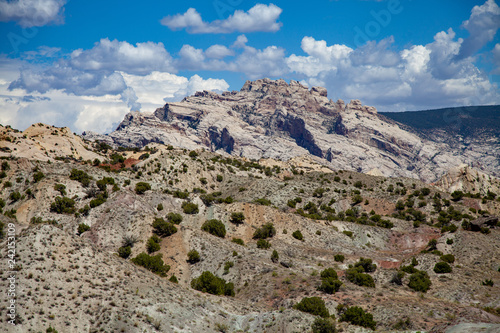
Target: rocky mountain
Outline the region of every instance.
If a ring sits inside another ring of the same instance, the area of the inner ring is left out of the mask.
[[[423,111],[381,113],[385,116],[408,126],[420,136],[429,140],[449,145],[454,151],[458,151],[465,155],[473,157],[469,166],[481,169],[487,173],[498,177],[499,173],[498,162],[500,158],[500,106],[477,106],[449,108]]]
[[[99,140],[115,146],[142,147],[152,142],[172,145],[189,149],[204,148],[211,151],[254,159],[269,158],[284,160],[307,154],[313,156],[317,162],[334,169],[346,169],[364,173],[368,172],[388,176],[399,176],[417,178],[426,181],[436,181],[450,169],[465,163],[482,169],[489,174],[497,175],[500,166],[498,137],[471,144],[455,144],[459,137],[445,131],[432,135],[425,135],[420,131],[379,114],[375,108],[363,105],[356,99],[346,104],[342,99],[335,102],[328,99],[326,89],[319,87],[307,88],[293,80],[289,84],[282,80],[261,79],[254,81],[247,81],[240,91],[226,92],[219,94],[207,91],[199,92],[177,103],[168,103],[153,113],[141,112],[130,112],[114,132],[104,135],[88,132],[83,133],[83,137],[89,140]]]
[[[435,186],[413,178],[379,176],[374,169],[368,174],[328,167],[305,155],[285,160],[264,159],[256,161],[200,149],[193,150],[153,143],[142,149],[115,150],[101,143],[80,140],[67,130],[37,123],[27,133],[1,126],[0,155],[0,266],[3,288],[15,290],[15,327],[9,323],[10,295],[1,302],[0,332],[45,332],[52,327],[58,332],[324,332],[334,327],[341,332],[413,332],[417,331],[458,333],[499,331],[500,327],[500,202],[499,179],[462,167],[449,174],[447,180]],[[457,197],[449,192],[457,190],[469,191],[472,183],[490,190]],[[36,130],[42,134],[28,134]]]

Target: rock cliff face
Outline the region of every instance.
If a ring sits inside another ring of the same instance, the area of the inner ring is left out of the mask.
[[[152,113],[130,112],[115,131],[108,135],[85,132],[82,137],[91,140],[99,140],[116,145],[141,147],[151,142],[168,144],[189,149],[201,148],[253,159],[268,158],[287,160],[296,156],[310,154],[319,162],[335,169],[348,169],[360,172],[367,172],[376,168],[385,176],[400,176],[418,178],[427,181],[435,181],[449,169],[464,163],[472,164],[481,158],[481,154],[463,154],[459,151],[451,148],[447,142],[437,142],[426,139],[402,125],[379,114],[374,107],[365,106],[357,99],[346,104],[342,99],[335,102],[328,99],[326,89],[321,87],[307,88],[293,80],[289,84],[282,80],[261,79],[254,81],[247,81],[240,91],[226,92],[219,94],[207,91],[199,92],[177,103],[169,103]],[[487,173],[498,167],[498,159],[487,166]]]

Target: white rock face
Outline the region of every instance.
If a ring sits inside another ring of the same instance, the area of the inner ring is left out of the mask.
[[[460,166],[452,168],[438,181],[434,185],[445,191],[451,192],[458,191],[474,193],[479,193],[484,196],[490,191],[497,194],[500,190],[500,179],[484,173],[465,164],[460,165]]]
[[[239,92],[225,92],[220,95],[209,91],[198,92],[178,103],[169,103],[152,113],[130,112],[115,131],[106,136],[93,133],[83,133],[84,138],[92,140],[102,140],[108,143],[126,146],[143,146],[151,142],[167,144],[189,149],[202,148],[252,159],[269,158],[285,160],[308,154],[319,158],[326,166],[336,169],[348,169],[360,172],[367,172],[376,168],[383,176],[400,176],[418,178],[428,182],[436,180],[449,169],[464,163],[471,164],[479,157],[472,154],[464,156],[444,142],[437,143],[423,138],[404,129],[402,125],[379,115],[374,107],[364,106],[358,99],[346,104],[341,100],[334,102],[328,99],[326,89],[321,87],[307,88],[292,80],[289,85],[283,80],[260,79],[255,81],[247,81]]]

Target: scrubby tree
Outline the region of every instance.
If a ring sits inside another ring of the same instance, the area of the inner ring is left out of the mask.
[[[273,252],[271,256],[271,258],[272,262],[277,263],[279,259],[279,255],[277,251],[275,250],[273,250]]]
[[[253,239],[264,239],[272,237],[276,234],[276,231],[273,224],[271,223],[266,223],[266,224],[259,228],[254,232]]]
[[[199,277],[192,280],[191,282],[191,286],[193,289],[208,293],[215,295],[221,295],[234,296],[234,286],[232,283],[228,283],[223,279],[216,276],[208,271],[204,271]]]
[[[161,247],[160,246],[161,239],[156,235],[152,235],[148,240],[146,247],[149,254],[159,251]]]
[[[303,241],[301,240],[303,240],[303,236],[301,232],[299,231],[301,230],[297,230],[293,232],[292,235],[295,239]]]
[[[451,273],[452,271],[452,269],[450,265],[446,262],[439,262],[435,264],[434,269],[433,269],[435,273],[440,274],[447,273]]]
[[[158,254],[154,256],[151,256],[143,252],[131,260],[134,263],[140,266],[142,266],[156,274],[162,276],[166,276],[166,274],[170,269],[170,265],[165,265],[162,259],[162,255]]]
[[[455,190],[457,191],[455,191],[451,193],[452,199],[454,201],[458,201],[462,199],[464,195],[465,194],[461,191]]]
[[[60,214],[73,214],[75,211],[75,201],[72,199],[65,197],[61,197],[57,196],[54,201],[51,205],[50,210],[53,212]]]
[[[453,254],[445,254],[447,255],[443,255],[439,258],[444,262],[449,263],[453,263],[455,262],[455,258]]]
[[[183,218],[181,214],[171,212],[167,214],[166,217],[168,221],[174,224],[180,224],[183,220]]]
[[[124,247],[120,247],[118,250],[118,255],[123,258],[126,259],[131,255],[131,248],[130,246],[126,246]]]
[[[257,248],[263,249],[267,249],[271,247],[271,245],[267,240],[263,239],[258,239],[257,244]]]
[[[368,328],[375,330],[376,326],[376,322],[373,319],[373,315],[364,311],[361,307],[356,306],[350,307],[346,307],[340,304],[337,308],[339,312],[340,316],[339,320],[345,322],[350,322],[351,324],[360,326]]]
[[[66,186],[62,184],[55,184],[54,186],[54,190],[59,191],[62,196],[65,196],[66,194]]]
[[[194,264],[200,261],[201,260],[199,252],[196,250],[193,249],[188,252],[188,262],[192,264]]]
[[[46,176],[40,171],[38,171],[34,173],[33,178],[34,182],[36,183],[38,182]]]
[[[151,190],[151,186],[149,183],[145,182],[138,182],[135,187],[135,192],[140,195],[144,194],[146,191]]]
[[[244,222],[245,218],[243,212],[233,212],[231,215],[231,222],[237,224],[242,224]]]
[[[325,305],[324,300],[319,297],[304,297],[301,301],[294,306],[294,308],[300,311],[310,313],[314,315],[317,315],[324,318],[329,317],[329,312]]]
[[[233,237],[232,242],[237,244],[240,245],[244,246],[245,245],[243,240],[240,238],[234,238]]]
[[[373,264],[371,259],[361,257],[358,262],[355,263],[354,267],[362,267],[364,271],[364,272],[368,273],[373,272],[375,271],[377,267],[376,264]]]
[[[174,224],[164,220],[163,218],[155,218],[155,219],[152,225],[154,230],[154,233],[161,237],[167,237],[177,232],[177,229]]]
[[[83,185],[81,186],[88,187],[90,184],[90,180],[92,179],[86,172],[74,168],[74,169],[71,170],[69,178],[72,180],[80,181],[79,182]]]
[[[10,199],[12,203],[16,202],[21,199],[21,195],[20,192],[16,191],[14,192],[13,192],[9,195],[9,199]]]
[[[319,317],[321,318],[316,318],[311,327],[312,333],[336,333],[337,331],[335,325],[335,323],[332,318],[323,318]]]
[[[80,235],[89,230],[90,230],[90,226],[86,225],[88,224],[80,223],[78,227],[78,230],[77,231],[79,235]]]
[[[334,256],[334,260],[337,262],[344,262],[345,258],[344,255],[340,254],[338,254]]]
[[[362,286],[370,287],[374,288],[375,284],[373,278],[368,274],[363,273],[364,271],[363,267],[359,266],[357,267],[353,267],[346,270],[346,276],[347,280],[357,285]]]
[[[225,237],[226,231],[224,224],[219,220],[215,219],[210,219],[212,220],[208,220],[202,225],[201,229],[215,236],[223,238]]]
[[[181,206],[185,214],[197,214],[199,211],[198,205],[190,202],[184,202]]]
[[[339,280],[335,278],[331,277],[325,277],[327,278],[322,278],[321,281],[322,281],[320,285],[317,289],[324,292],[328,294],[332,294],[338,291],[342,285],[343,283]]]
[[[398,285],[402,285],[404,276],[405,276],[405,272],[403,271],[399,271],[394,273],[390,281],[392,283]]]
[[[419,292],[425,292],[430,288],[431,284],[431,282],[428,275],[425,271],[418,271],[410,275],[408,286],[412,289]]]

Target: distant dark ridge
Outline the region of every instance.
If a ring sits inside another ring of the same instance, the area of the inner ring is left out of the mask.
[[[491,131],[500,133],[500,105],[492,106],[480,106],[458,107],[419,111],[393,112],[378,112],[386,117],[394,120],[419,130],[446,129],[466,135],[471,135],[480,131]]]

